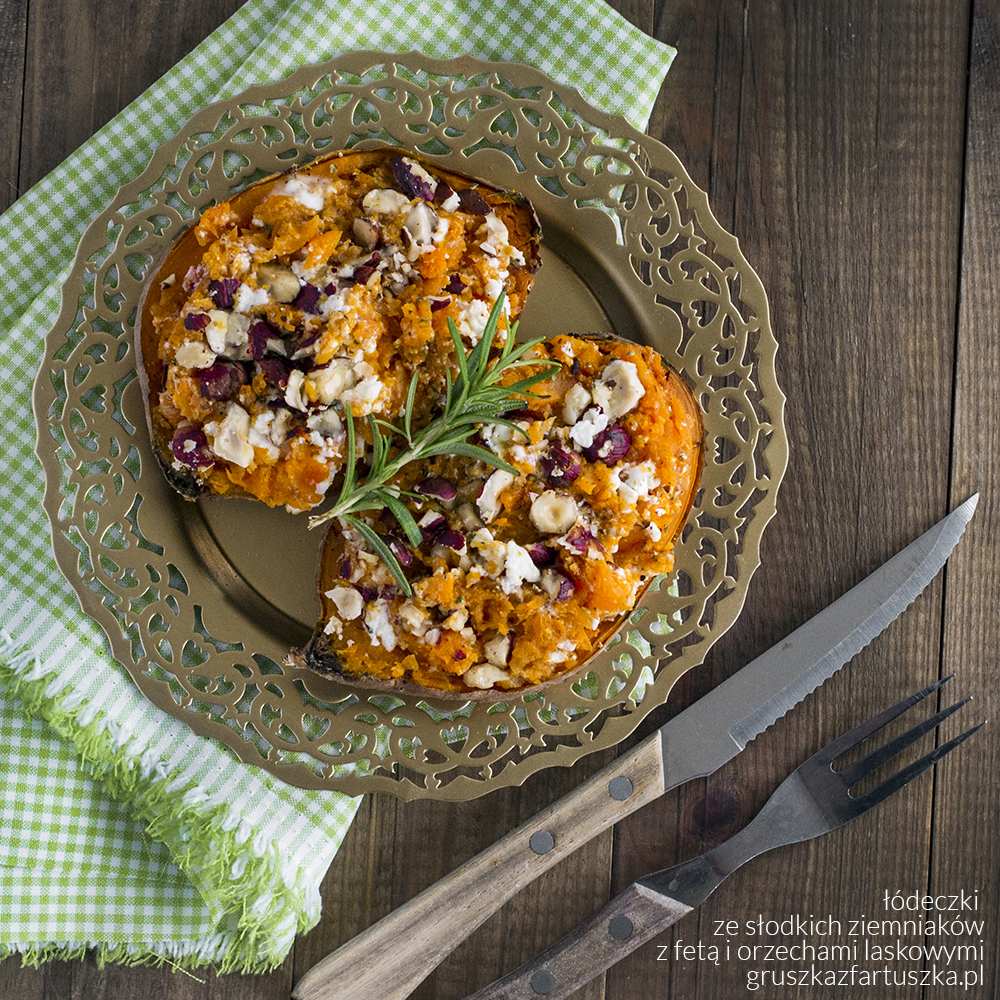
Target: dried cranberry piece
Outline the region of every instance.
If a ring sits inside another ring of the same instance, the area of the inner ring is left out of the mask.
[[[628,431],[619,424],[612,424],[595,435],[591,446],[583,449],[583,455],[591,462],[600,461],[607,465],[611,465],[623,459],[628,453],[631,447],[631,437]]]
[[[553,442],[541,462],[543,474],[550,485],[555,486],[561,486],[571,483],[581,474],[581,462],[576,453]]]
[[[575,593],[576,587],[574,581],[570,578],[564,575],[560,574],[558,593],[555,598],[555,602],[563,602],[569,599]]]
[[[460,649],[453,652],[453,660],[457,661],[461,661],[466,659],[468,655],[466,651]]]
[[[446,289],[449,292],[453,294],[461,294],[468,286],[466,282],[457,274],[453,274],[450,279]]]
[[[202,396],[207,399],[219,401],[228,399],[235,395],[241,387],[249,381],[247,373],[243,367],[235,362],[225,361],[217,361],[209,367],[196,370],[195,373]]]
[[[413,553],[400,538],[392,534],[384,534],[380,536],[393,554],[401,566],[409,566],[413,559]]]
[[[490,206],[483,197],[473,188],[469,188],[458,192],[459,201],[463,210],[471,214],[479,216],[485,216],[489,214],[490,210]]]
[[[356,589],[357,589],[365,603],[369,603],[375,600],[378,595],[374,589],[360,584]]]
[[[274,357],[259,359],[258,364],[268,385],[281,389],[286,388],[291,368],[282,360]]]
[[[366,284],[377,269],[377,266],[381,259],[381,255],[377,252],[374,252],[369,259],[355,270],[352,280],[354,284]]]
[[[202,428],[187,426],[177,430],[170,444],[171,451],[175,459],[180,463],[192,469],[204,469],[214,465],[214,457],[209,448],[207,438]]]
[[[209,316],[205,313],[189,313],[185,316],[184,325],[186,329],[197,331],[205,329],[209,323]]]
[[[447,502],[455,499],[457,495],[457,490],[451,482],[441,477],[430,477],[415,486],[415,492],[424,496],[432,497]]]
[[[250,325],[248,340],[248,351],[251,358],[255,360],[262,360],[266,351],[268,341],[279,337],[278,331],[269,323],[264,320],[259,320]]]
[[[442,545],[455,551],[460,552],[464,551],[466,547],[466,537],[460,532],[451,528],[446,528],[438,533],[434,540],[436,545]]]
[[[454,193],[453,189],[448,185],[442,181],[439,181],[436,188],[434,196],[434,201],[439,204],[448,200]]]
[[[556,562],[556,552],[548,546],[541,543],[537,543],[527,547],[526,551],[534,564],[538,567],[543,568],[551,566]]]
[[[435,312],[445,308],[450,304],[451,300],[450,298],[435,298],[431,300],[431,307],[430,305],[431,312]]]
[[[225,278],[221,280],[210,280],[208,287],[209,295],[217,306],[222,309],[232,308],[234,295],[239,286],[239,281],[234,278]]]
[[[422,537],[425,542],[429,542],[435,539],[442,529],[446,527],[447,522],[443,515],[436,515],[432,520],[420,525]]]
[[[349,580],[352,572],[352,565],[350,559],[344,559],[341,564],[340,571],[340,577],[345,580]]]
[[[565,537],[565,542],[579,554],[584,554],[589,550],[591,543],[596,544],[593,532],[588,528],[582,525],[575,525]]]
[[[291,304],[294,308],[310,314],[316,314],[319,312],[318,301],[320,293],[319,288],[311,284],[304,284]]]
[[[391,159],[391,168],[396,179],[402,190],[409,198],[420,198],[428,201],[433,200],[435,190],[428,183],[413,170],[411,166],[403,157],[398,156]]]

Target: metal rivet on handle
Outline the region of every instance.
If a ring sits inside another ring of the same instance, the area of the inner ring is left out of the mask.
[[[549,831],[537,831],[530,836],[529,845],[533,852],[540,855],[546,854],[552,850],[554,846],[554,837]]]
[[[547,995],[555,989],[556,983],[555,977],[548,970],[538,970],[533,975],[530,981],[531,989],[538,995]]]
[[[628,799],[633,793],[633,785],[630,779],[624,776],[617,776],[610,781],[608,788],[610,796],[617,801],[623,801]]]
[[[613,918],[609,923],[608,931],[612,938],[619,941],[627,939],[632,934],[633,928],[633,922],[626,916],[620,915]]]

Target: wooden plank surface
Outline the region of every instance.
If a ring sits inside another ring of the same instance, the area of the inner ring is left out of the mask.
[[[649,130],[677,152],[764,281],[779,342],[778,379],[786,393],[791,462],[743,614],[707,660],[640,729],[632,743],[824,607],[971,492],[982,490],[980,512],[947,571],[883,637],[716,776],[668,795],[634,815],[520,894],[467,941],[414,995],[419,1000],[458,1000],[551,943],[636,877],[717,844],[751,817],[786,773],[835,734],[944,673],[959,672],[943,701],[973,693],[977,700],[962,721],[995,716],[998,634],[996,576],[1000,402],[996,360],[1000,353],[1000,3],[996,0],[903,0],[893,3],[774,0],[617,0],[616,7],[636,25],[679,48]],[[729,997],[742,993],[751,970],[787,975],[796,962],[737,959],[738,945],[794,943],[800,938],[747,937],[746,920],[830,916],[841,921],[885,915],[883,892],[979,893],[985,983],[969,996],[997,996],[1000,752],[994,723],[929,776],[855,824],[818,841],[778,851],[733,874],[705,907],[574,995],[584,1000]],[[90,960],[23,969],[16,958],[0,963],[0,997],[22,1000],[114,998],[155,993],[167,1000],[279,999],[311,964],[593,773],[609,756],[599,755],[469,803],[402,803],[385,796],[367,797],[322,887],[325,914],[279,970],[268,976],[189,977],[166,969],[97,968]],[[16,190],[26,190],[231,14],[238,0],[180,0],[132,5],[102,0],[0,1],[1,77],[9,98],[0,119],[5,207]],[[859,995],[937,1000],[948,988],[911,986],[851,991],[784,985],[758,991],[769,998]],[[684,956],[676,947],[730,945],[730,961]],[[738,921],[738,933],[718,935],[719,921]],[[909,960],[899,968],[924,970],[930,963]]]

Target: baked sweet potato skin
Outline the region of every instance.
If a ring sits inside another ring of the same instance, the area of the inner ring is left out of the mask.
[[[528,200],[447,170],[404,149],[334,151],[303,167],[258,182],[207,212],[180,238],[151,273],[141,299],[134,336],[153,451],[170,485],[184,496],[247,496],[299,511],[320,503],[345,459],[340,396],[328,403],[331,383],[348,379],[355,415],[396,416],[411,371],[419,368],[427,382],[427,406],[455,358],[446,324],[449,317],[473,338],[480,313],[487,312],[501,290],[505,291],[510,322],[519,316],[539,263],[540,226]],[[317,398],[332,412],[324,422],[317,421]],[[278,290],[279,280],[299,282],[295,294]],[[365,197],[381,191],[385,196],[364,207]],[[273,410],[292,412],[276,420]]]
[[[356,536],[334,521],[324,541],[318,576],[321,615],[309,644],[291,653],[288,662],[367,689],[400,691],[447,699],[498,700],[558,681],[582,667],[603,646],[655,578],[673,567],[672,549],[695,500],[702,466],[703,422],[697,403],[685,380],[650,349],[604,334],[554,337],[539,348],[539,359],[561,365],[514,418],[525,432],[507,437],[495,427],[483,429],[479,438],[520,473],[506,479],[487,466],[452,458],[437,459],[424,468],[404,470],[399,486],[426,494],[410,508],[426,536],[421,547],[406,550],[405,570],[414,594],[407,598]],[[404,544],[394,524],[387,517],[370,522],[395,547]]]

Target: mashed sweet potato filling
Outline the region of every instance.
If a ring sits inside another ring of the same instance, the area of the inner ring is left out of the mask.
[[[421,370],[420,408],[430,409],[456,359],[447,321],[455,323],[468,350],[475,344],[494,303],[504,291],[509,312],[500,321],[501,334],[521,311],[537,261],[537,228],[529,205],[521,199],[445,172],[397,149],[339,154],[257,186],[209,209],[169,255],[144,303],[142,347],[149,384],[151,421],[169,476],[188,491],[249,496],[299,512],[320,504],[347,457],[343,421],[348,405],[354,415],[398,420],[413,370]]]

